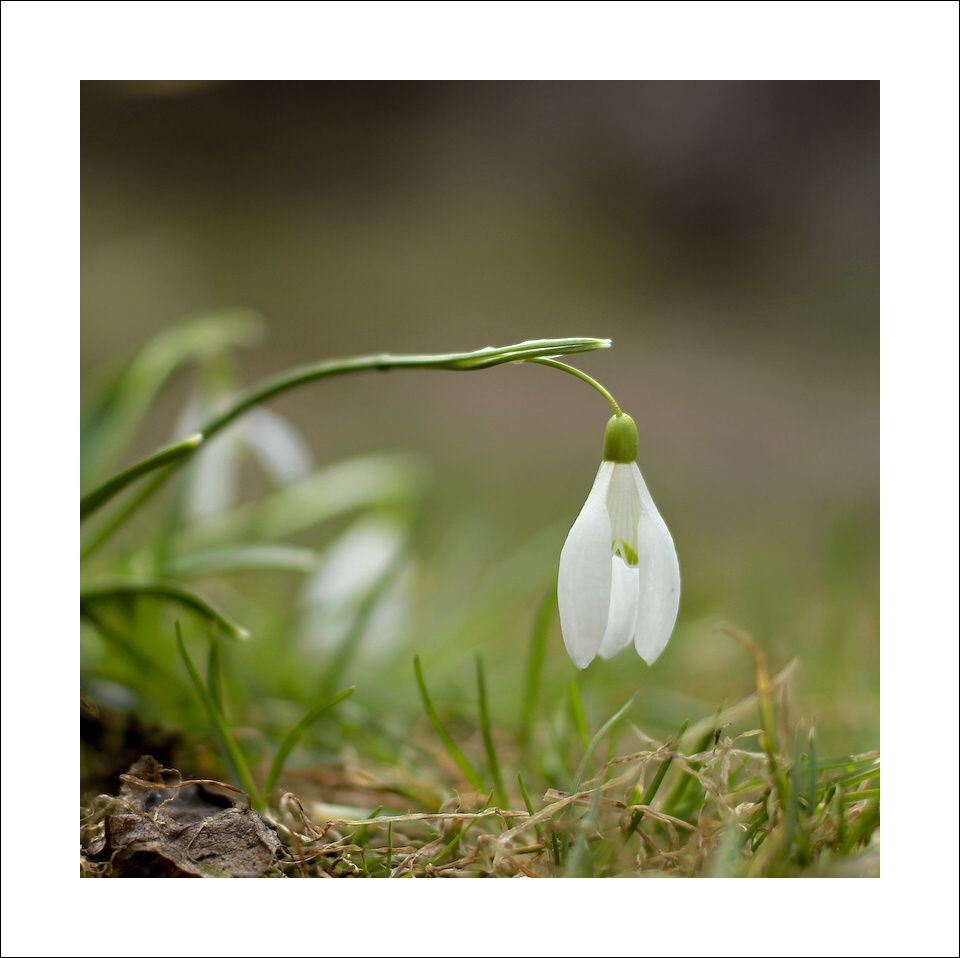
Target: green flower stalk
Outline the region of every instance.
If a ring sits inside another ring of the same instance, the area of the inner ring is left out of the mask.
[[[81,498],[81,521],[87,518],[130,484],[150,472],[155,472],[152,485],[142,494],[142,501],[175,469],[184,464],[199,447],[248,410],[303,385],[323,379],[356,372],[383,371],[404,368],[442,369],[458,371],[471,371],[508,363],[538,361],[571,369],[551,362],[551,357],[608,348],[611,344],[609,339],[583,338],[576,337],[527,341],[504,347],[486,347],[472,352],[424,355],[397,355],[386,353],[323,361],[295,368],[255,386],[225,411],[209,422],[195,435],[148,457]]]

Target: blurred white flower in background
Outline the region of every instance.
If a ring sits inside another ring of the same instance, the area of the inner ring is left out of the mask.
[[[240,468],[245,456],[253,456],[272,485],[280,488],[304,478],[315,469],[309,447],[292,424],[282,416],[264,407],[254,407],[210,440],[192,465],[193,470],[188,502],[188,512],[191,519],[201,519],[224,512],[238,504],[240,497]],[[202,411],[199,403],[193,402],[185,410],[176,427],[178,436],[200,427],[207,417]]]
[[[391,514],[368,514],[358,519],[327,549],[316,571],[306,583],[302,595],[303,609],[300,640],[302,646],[314,650],[329,650],[338,648],[359,620],[363,633],[356,636],[360,658],[378,653],[395,644],[403,634],[412,608],[413,564],[408,560],[410,527],[407,519]]]

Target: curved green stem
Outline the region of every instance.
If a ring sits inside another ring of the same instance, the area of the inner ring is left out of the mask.
[[[543,361],[552,356],[609,347],[611,340],[572,338],[568,339],[536,340],[499,348],[489,347],[465,353],[414,355],[398,355],[386,353],[343,359],[330,360],[294,368],[256,387],[221,415],[206,425],[201,432],[208,438],[214,435],[247,410],[294,388],[322,379],[354,372],[373,371],[386,371],[399,368],[428,368],[466,371],[489,368],[499,364],[532,361]]]
[[[623,415],[621,408],[607,389],[587,374],[576,368],[549,358],[535,358],[528,361],[558,369],[568,373],[580,379],[598,391],[609,403],[617,416]]]
[[[154,491],[172,471],[187,460],[201,441],[206,442],[249,409],[300,386],[323,379],[355,372],[384,371],[400,368],[427,368],[466,371],[488,368],[499,364],[532,361],[546,362],[550,357],[610,347],[610,340],[590,338],[562,338],[528,341],[505,347],[487,347],[472,352],[425,355],[398,355],[385,353],[342,359],[334,359],[295,368],[255,386],[230,407],[200,430],[200,438],[192,448],[186,445],[196,438],[191,437],[136,464],[90,493],[81,500],[81,519],[87,517],[137,478],[164,465],[171,466],[156,477],[150,491]],[[605,392],[599,385],[577,371],[579,376]],[[573,372],[572,368],[556,363],[557,367]],[[158,458],[165,455],[171,457],[158,462]],[[118,523],[108,528],[111,533]]]

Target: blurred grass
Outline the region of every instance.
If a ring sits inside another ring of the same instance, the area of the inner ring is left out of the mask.
[[[533,710],[565,701],[570,672],[554,617],[543,619],[536,611],[553,588],[556,558],[567,526],[558,521],[530,535],[519,523],[511,529],[484,523],[475,503],[460,501],[460,514],[439,534],[421,519],[431,506],[430,487],[412,479],[420,468],[409,456],[385,455],[323,466],[314,475],[229,507],[219,516],[191,513],[190,501],[201,497],[200,481],[240,488],[225,472],[247,468],[243,459],[223,460],[221,473],[186,471],[179,486],[89,559],[84,609],[100,636],[85,639],[88,696],[109,696],[116,685],[144,717],[181,724],[182,694],[154,680],[176,670],[171,638],[174,614],[146,595],[189,602],[203,621],[219,605],[251,632],[254,641],[230,654],[241,683],[233,690],[250,724],[266,729],[276,724],[271,708],[333,692],[331,681],[358,685],[350,708],[379,722],[396,714],[400,736],[416,700],[408,665],[415,653],[438,674],[440,701],[472,698],[470,671],[464,667],[478,654],[488,660],[489,707],[529,735]],[[654,672],[630,656],[596,664],[576,679],[588,714],[579,721],[593,728],[610,703],[636,695],[641,721],[654,734],[665,735],[691,714],[704,714],[749,692],[753,682],[743,657],[715,625],[724,616],[754,624],[775,662],[800,657],[799,706],[814,713],[828,747],[854,751],[875,746],[876,594],[870,590],[876,550],[855,518],[837,515],[824,541],[807,544],[824,552],[818,564],[806,556],[768,550],[768,538],[729,542],[711,577],[700,563],[684,564],[684,597],[676,633]],[[344,548],[361,526],[347,520],[364,515],[391,521],[394,560],[361,551],[349,562],[374,569],[371,576],[343,580]],[[674,525],[680,556],[698,553],[682,520]],[[536,654],[524,646],[536,620],[545,651]],[[190,591],[163,583],[181,575],[191,579]],[[543,663],[534,676],[524,670],[530,654]]]

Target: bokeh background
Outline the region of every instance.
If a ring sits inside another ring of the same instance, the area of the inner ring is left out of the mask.
[[[676,541],[684,587],[678,629],[653,669],[629,651],[581,675],[591,715],[601,722],[639,689],[639,724],[660,735],[736,701],[754,688],[752,661],[717,625],[732,621],[758,638],[776,670],[798,658],[793,705],[833,750],[855,753],[879,745],[879,84],[871,82],[157,82],[82,83],[82,377],[86,394],[167,326],[193,316],[236,306],[262,316],[258,338],[235,356],[237,382],[246,384],[296,363],[371,352],[446,352],[548,337],[609,336],[614,348],[573,359],[608,387],[639,425],[641,471]],[[307,387],[271,405],[298,430],[317,467],[383,450],[407,452],[418,476],[415,507],[405,512],[413,559],[405,590],[366,640],[367,655],[353,662],[354,700],[385,716],[418,705],[410,660],[420,653],[437,701],[473,695],[473,656],[483,654],[495,715],[515,709],[536,608],[552,584],[561,545],[595,477],[609,407],[582,383],[544,367],[509,366],[473,373],[416,371],[351,377]],[[129,457],[176,437],[195,382],[186,373],[173,380]],[[254,629],[254,652],[288,668],[311,641],[308,615],[281,645]],[[574,673],[553,623],[540,695],[561,700]],[[286,606],[305,602],[303,585],[277,576],[262,593]],[[306,545],[336,544],[343,526],[304,532]],[[242,608],[243,582],[220,603]],[[253,475],[244,494],[260,494]]]

